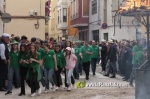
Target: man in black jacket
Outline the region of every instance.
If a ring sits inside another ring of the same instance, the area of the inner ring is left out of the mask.
[[[105,40],[100,41],[102,42],[102,46],[100,47],[102,47],[101,52],[101,61],[102,65],[101,63],[102,69],[102,71],[105,71],[105,69],[107,61],[106,59],[107,55],[107,47],[105,41]]]
[[[115,78],[116,76],[117,69],[116,65],[117,57],[117,48],[116,44],[112,41],[109,41],[110,47],[108,53],[108,63],[107,63],[109,67],[108,66],[107,74],[104,76],[109,76],[110,71],[112,68],[112,76],[109,77],[111,78]]]
[[[8,65],[9,55],[8,54],[9,52],[7,44],[9,43],[9,39],[10,35],[6,33],[5,32],[2,36],[0,44],[0,91],[6,91],[5,84],[5,80],[7,76],[8,70]]]

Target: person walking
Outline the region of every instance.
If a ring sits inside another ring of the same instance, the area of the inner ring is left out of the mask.
[[[57,71],[58,70],[57,65],[56,55],[54,51],[53,50],[49,50],[49,44],[44,44],[43,49],[44,47],[45,53],[43,55],[44,71],[46,83],[45,89],[45,93],[49,92],[49,81],[52,85],[52,88],[54,92],[55,90],[55,85],[53,79],[54,71]]]
[[[61,50],[61,46],[60,45],[56,45],[55,48],[56,58],[57,62],[57,66],[58,70],[56,72],[55,70],[56,78],[56,83],[57,81],[56,85],[56,87],[57,85],[56,90],[59,90],[62,85],[62,82],[61,73],[65,67],[66,66],[66,62],[64,54]]]
[[[91,45],[92,49],[92,53],[93,51],[91,62],[91,64],[93,75],[95,75],[96,69],[96,64],[100,54],[101,54],[100,51],[99,46],[97,46],[95,41],[93,39],[92,43],[92,47]]]
[[[21,44],[20,47],[19,57],[18,55],[19,59],[20,71],[21,79],[21,91],[19,95],[20,96],[22,96],[26,94],[25,91],[25,82],[24,82],[26,79],[26,77],[28,69],[29,63],[28,58],[29,54],[28,49],[26,44]]]
[[[37,95],[38,94],[36,93],[37,91],[39,96],[41,94],[41,90],[39,84],[40,79],[41,81],[41,75],[40,66],[41,60],[41,56],[37,51],[36,45],[35,44],[31,44],[30,46],[29,61],[29,67],[26,78],[29,82],[29,85],[31,89],[31,97],[33,97]]]
[[[113,40],[109,41],[110,47],[108,53],[108,61],[106,67],[107,65],[107,68],[105,76],[109,76],[111,69],[112,71],[112,76],[109,77],[111,78],[115,78],[116,76],[117,69],[116,65],[117,57],[117,48],[113,41],[111,41]]]
[[[19,56],[18,45],[18,41],[17,43],[14,39],[14,41],[12,41],[11,46],[11,50],[9,54],[10,67],[9,68],[8,83],[7,93],[4,94],[7,95],[12,94],[13,81],[14,73],[15,75],[16,81],[15,81],[17,84],[17,86],[20,86],[20,78],[19,63],[19,59],[18,54]]]
[[[81,52],[80,54],[83,59],[83,69],[85,72],[86,76],[86,80],[89,80],[90,64],[91,60],[92,53],[93,54],[91,46],[89,46],[89,44],[86,40],[85,44],[86,45],[82,47]]]
[[[100,42],[102,42],[101,47],[102,48],[101,51],[101,57],[100,55],[101,60],[102,72],[104,73],[106,69],[107,58],[106,60],[107,56],[107,47],[105,42],[107,41],[103,40]]]
[[[132,88],[133,86],[133,82],[135,75],[135,69],[136,69],[141,65],[142,65],[144,57],[143,56],[143,50],[142,45],[140,41],[138,41],[136,45],[133,47],[132,52],[133,57],[132,60],[132,71],[130,77],[130,82],[129,84]]]
[[[3,33],[1,38],[0,41],[0,91],[6,91],[7,87],[6,89],[5,81],[7,76],[8,70],[9,53],[8,55],[9,52],[8,45],[6,45],[10,43],[9,42],[10,38],[9,40],[10,36],[10,35],[6,33]]]
[[[74,68],[77,60],[77,56],[76,58],[75,54],[71,53],[71,49],[72,48],[68,47],[66,49],[66,57],[65,55],[66,59],[66,74],[67,84],[68,88],[67,86],[67,91],[70,91],[71,89],[71,77],[73,73]]]

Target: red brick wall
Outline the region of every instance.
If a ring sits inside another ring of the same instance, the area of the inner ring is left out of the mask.
[[[71,25],[82,24],[88,24],[89,22],[89,17],[82,17],[82,0],[79,0],[79,17],[75,19],[71,20]],[[83,10],[85,15],[88,15],[89,13],[89,0],[83,0],[84,4],[83,2],[84,6],[83,8],[85,8]]]

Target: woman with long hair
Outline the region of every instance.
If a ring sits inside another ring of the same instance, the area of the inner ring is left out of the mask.
[[[66,57],[65,55],[66,61],[66,68],[65,66],[66,70],[66,74],[67,84],[67,91],[70,91],[71,90],[70,85],[71,87],[71,77],[73,73],[74,68],[77,60],[77,57],[75,56],[76,55],[71,53],[71,49],[72,48],[68,47],[66,49]]]
[[[75,53],[74,48],[73,50],[71,41],[66,41],[65,47],[66,46],[64,50],[64,53],[65,51],[66,52],[66,48],[69,47],[71,48],[71,53]],[[73,75],[71,75],[71,82],[74,88],[75,81]],[[66,71],[65,74],[65,87],[68,87],[67,80]],[[65,70],[66,70],[66,69],[65,68]],[[65,53],[65,54],[66,54],[66,53]]]
[[[20,96],[25,95],[25,85],[24,81],[26,80],[26,76],[28,69],[29,61],[28,60],[28,56],[29,54],[28,49],[26,44],[21,44],[20,48],[19,57],[20,70],[21,80],[21,91],[19,95]]]
[[[13,79],[15,73],[15,77],[16,81],[15,81],[17,84],[17,86],[20,86],[20,78],[19,65],[19,61],[18,54],[19,56],[18,46],[18,42],[14,41],[12,41],[11,46],[11,50],[9,54],[10,67],[9,68],[8,83],[7,93],[5,95],[13,94],[12,93]]]
[[[55,85],[53,79],[54,71],[56,70],[57,72],[57,66],[56,55],[54,51],[53,50],[49,50],[49,44],[47,43],[48,44],[44,44],[43,47],[45,51],[43,55],[44,70],[45,77],[46,83],[45,89],[45,93],[49,92],[49,81],[52,85],[53,92],[55,90],[55,86],[53,85]]]
[[[56,57],[58,70],[56,72],[55,70],[56,79],[57,83],[56,84],[57,88],[56,86],[56,90],[59,90],[62,85],[62,82],[61,73],[64,68],[66,64],[66,62],[64,54],[61,50],[61,46],[60,45],[56,45],[55,48]]]
[[[41,55],[37,52],[36,45],[35,44],[31,44],[30,48],[29,59],[29,67],[26,78],[29,82],[29,85],[31,89],[31,97],[33,97],[37,95],[36,91],[38,91],[38,95],[42,94],[41,93],[41,90],[39,84],[40,79],[41,81],[41,74],[40,67],[41,59]]]

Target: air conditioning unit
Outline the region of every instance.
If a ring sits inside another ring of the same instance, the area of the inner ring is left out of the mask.
[[[37,11],[35,10],[30,10],[29,13],[30,16],[37,16]]]

